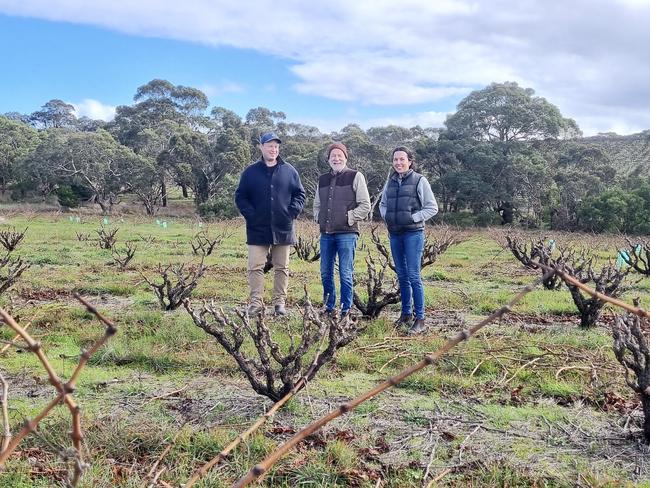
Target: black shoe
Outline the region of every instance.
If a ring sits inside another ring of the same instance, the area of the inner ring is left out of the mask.
[[[408,331],[408,335],[416,335],[420,334],[426,330],[426,326],[424,318],[420,319],[416,319],[411,326]]]
[[[287,314],[285,307],[285,305],[281,304],[277,304],[279,305],[275,305],[274,310],[276,316],[283,316]]]
[[[411,325],[413,321],[413,315],[411,314],[402,314],[394,323],[395,327],[407,327]]]

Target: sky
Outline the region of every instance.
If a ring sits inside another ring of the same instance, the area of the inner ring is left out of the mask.
[[[186,0],[182,2],[161,0],[0,0],[0,112],[33,113],[50,99],[61,99],[76,106],[77,115],[110,120],[117,105],[130,105],[138,87],[157,77],[205,91],[212,106],[223,106],[244,116],[249,109],[260,106],[286,113],[288,121],[312,125],[324,132],[336,131],[353,122],[365,128],[389,125],[439,127],[465,96],[494,82],[515,81],[558,106],[564,116],[574,118],[586,136],[608,131],[626,135],[650,128],[650,0],[518,0],[465,1],[459,0],[275,0]]]

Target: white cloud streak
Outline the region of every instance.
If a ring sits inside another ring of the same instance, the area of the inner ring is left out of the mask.
[[[316,127],[324,133],[338,132],[349,124],[355,124],[364,129],[368,129],[374,127],[382,127],[390,125],[396,125],[408,128],[419,126],[423,128],[436,127],[441,127],[448,113],[442,112],[428,111],[424,112],[408,113],[393,117],[384,117],[364,118],[354,114],[350,114],[344,118],[329,119],[319,118],[303,118],[297,117],[292,119],[299,123]]]
[[[291,60],[291,70],[299,79],[294,88],[301,93],[369,105],[398,105],[435,102],[450,97],[458,97],[494,81],[516,81],[535,90],[559,106],[564,114],[575,118],[586,132],[648,126],[650,107],[650,28],[650,0],[578,0],[568,3],[558,0],[540,1],[408,0],[374,0],[288,1],[250,0],[241,3],[222,0],[187,0],[181,3],[159,0],[122,1],[116,0],[0,0],[0,13],[95,25],[135,35],[163,37],[212,45],[249,49]]]
[[[103,104],[102,102],[92,99],[85,99],[80,102],[74,103],[75,102],[70,102],[73,106],[75,110],[75,114],[77,118],[85,116],[91,119],[98,120],[109,121],[113,119],[115,115],[116,107],[114,106]]]
[[[209,84],[203,85],[198,88],[209,97],[213,97],[231,93],[242,93],[246,91],[243,85],[235,82],[227,81],[223,81],[218,83],[213,84]]]

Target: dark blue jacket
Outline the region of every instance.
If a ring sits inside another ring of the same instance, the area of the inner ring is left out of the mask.
[[[260,160],[248,166],[242,173],[239,184],[235,194],[235,202],[240,212],[246,220],[247,244],[252,245],[286,245],[295,244],[296,240],[293,223],[302,210],[305,202],[305,191],[300,180],[299,174],[293,166],[278,157],[276,167],[271,174],[264,161]]]

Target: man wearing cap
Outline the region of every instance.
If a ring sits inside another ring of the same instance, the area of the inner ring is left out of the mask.
[[[359,233],[358,222],[366,219],[371,208],[369,194],[364,176],[359,172],[347,167],[348,153],[346,146],[338,141],[327,147],[327,155],[330,171],[320,176],[317,190],[314,199],[314,218],[319,224],[321,234],[320,241],[320,257],[325,313],[331,316],[335,315],[336,293],[334,278],[334,264],[338,254],[339,265],[341,318],[349,313],[353,299],[353,272],[356,244]]]
[[[248,277],[250,292],[249,316],[259,314],[263,311],[264,277],[263,270],[267,256],[270,252],[274,269],[274,284],[272,301],[276,315],[286,315],[285,305],[288,285],[288,267],[290,246],[295,243],[294,221],[303,209],[305,198],[305,192],[298,173],[292,165],[284,161],[279,155],[281,141],[275,133],[268,132],[261,135],[259,142],[261,158],[243,171],[235,196],[236,205],[246,221],[246,227],[248,250]]]

